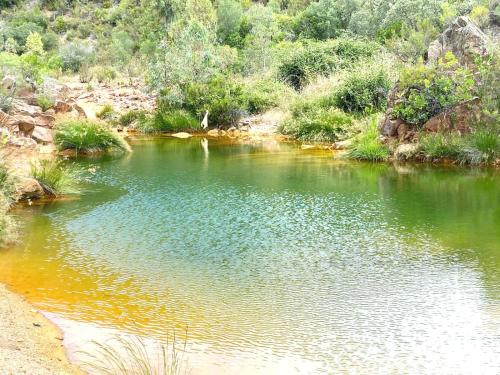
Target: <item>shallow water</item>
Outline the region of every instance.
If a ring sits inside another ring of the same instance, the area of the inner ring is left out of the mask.
[[[60,321],[75,346],[107,327],[162,340],[172,329],[188,329],[190,374],[321,374],[342,373],[365,374],[500,374],[500,174],[494,171],[420,166],[393,166],[334,161],[329,153],[300,151],[294,145],[276,144],[245,145],[209,140],[208,152],[202,148],[199,138],[187,140],[165,139],[135,141],[132,155],[79,161],[80,168],[97,167],[81,199],[31,207],[17,212],[26,239],[19,247],[0,252],[0,280]]]

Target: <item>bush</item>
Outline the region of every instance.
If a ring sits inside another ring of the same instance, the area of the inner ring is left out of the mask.
[[[209,124],[213,124],[218,127],[229,127],[237,124],[239,120],[245,113],[246,105],[242,86],[238,83],[232,81],[221,77],[217,77],[212,79],[207,83],[192,83],[188,84],[184,92],[184,102],[181,108],[186,110],[194,117],[200,119],[204,116],[205,112],[209,110]]]
[[[386,73],[382,71],[377,72],[357,73],[352,73],[335,93],[333,99],[335,105],[343,110],[347,112],[362,113],[370,113],[384,110],[387,104],[387,96],[391,83]]]
[[[112,118],[115,112],[113,106],[109,104],[105,104],[100,110],[96,112],[96,117],[100,119],[108,120]]]
[[[112,67],[104,66],[97,66],[99,67],[94,67],[92,70],[92,76],[100,83],[108,83],[115,79],[117,76],[116,72]]]
[[[42,108],[43,111],[46,111],[54,106],[54,102],[48,95],[42,94],[43,95],[38,95],[36,98],[36,102],[38,106]]]
[[[281,103],[283,97],[287,97],[287,92],[291,90],[291,89],[282,83],[272,79],[255,79],[245,85],[243,89],[244,101],[246,102],[246,106],[249,112],[253,114],[257,113],[261,113],[271,108],[276,107]]]
[[[173,133],[183,131],[193,131],[200,130],[200,122],[187,111],[178,109],[165,113],[157,110],[154,115],[144,120],[139,120],[138,130],[145,133],[150,133],[169,132]]]
[[[62,68],[67,71],[74,72],[74,73],[78,72],[83,65],[87,65],[91,63],[95,57],[94,54],[93,48],[85,43],[81,42],[71,42],[61,47],[59,51],[62,63]]]
[[[378,48],[375,43],[352,39],[345,38],[321,43],[314,42],[308,43],[302,46],[297,46],[296,50],[288,56],[286,56],[278,67],[278,77],[283,80],[297,90],[299,90],[313,78],[319,75],[327,75],[336,70],[348,67],[362,58],[369,57],[373,55]]]
[[[144,111],[140,110],[131,110],[127,112],[122,114],[121,114],[118,120],[118,123],[123,126],[127,126],[131,124],[135,121],[144,121],[146,118],[146,114]]]
[[[50,160],[41,160],[38,162],[31,165],[31,176],[38,181],[44,190],[46,194],[54,196],[71,193],[76,193],[76,175],[73,169],[67,166],[60,160],[54,159]]]
[[[337,109],[333,108],[326,108],[316,104],[304,103],[298,103],[292,110],[291,117],[283,122],[279,129],[282,134],[290,135],[297,139],[304,141],[321,142],[332,142],[346,138],[349,133],[352,122],[352,118],[348,115]]]
[[[465,68],[459,66],[455,57],[451,53],[447,53],[447,55],[436,64],[431,66],[426,66],[421,62],[413,67],[407,68],[402,71],[400,81],[398,92],[397,91],[398,103],[394,107],[394,116],[403,119],[405,122],[419,126],[423,124],[432,117],[453,106],[463,101],[468,100],[473,98],[475,91],[475,84],[471,72]]]
[[[351,14],[356,8],[356,2],[348,0],[320,0],[310,4],[305,10],[296,17],[294,28],[295,34],[303,38],[309,38],[313,39],[324,40],[336,37],[347,28]]]
[[[374,161],[382,161],[387,160],[390,155],[390,151],[380,140],[380,136],[377,127],[377,120],[375,116],[371,120],[367,129],[355,138],[348,152],[348,157],[352,159]]]
[[[86,153],[101,152],[113,149],[127,152],[130,148],[126,142],[116,134],[107,126],[103,124],[86,120],[65,120],[56,124],[56,132],[54,138],[54,142],[60,150],[69,149],[73,149],[77,151]]]

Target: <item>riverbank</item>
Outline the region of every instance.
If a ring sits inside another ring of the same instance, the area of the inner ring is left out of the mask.
[[[39,375],[70,374],[81,374],[82,372],[68,361],[64,350],[62,332],[20,296],[9,291],[4,285],[0,283],[0,368],[3,374],[35,374]]]

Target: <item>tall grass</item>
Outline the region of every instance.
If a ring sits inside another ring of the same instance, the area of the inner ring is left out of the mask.
[[[54,138],[54,142],[60,150],[69,149],[74,149],[78,152],[90,153],[106,151],[113,149],[123,151],[129,151],[130,147],[121,137],[113,132],[109,127],[104,124],[87,120],[65,120],[56,124],[56,132]]]
[[[372,116],[368,123],[368,127],[360,134],[355,138],[348,153],[349,158],[360,160],[377,161],[384,161],[388,159],[390,155],[389,149],[381,142],[377,126],[377,116]]]
[[[92,353],[86,352],[82,353],[88,358],[82,364],[82,368],[92,374],[115,375],[182,375],[187,374],[187,360],[184,356],[186,349],[187,338],[181,343],[179,343],[174,333],[173,339],[169,340],[165,343],[154,345],[148,345],[142,338],[129,336],[131,337],[116,336],[104,343],[92,342],[97,350]]]
[[[426,158],[431,159],[456,158],[460,155],[461,150],[463,147],[463,142],[459,135],[455,134],[451,134],[447,135],[439,133],[430,133],[419,138],[419,147]]]
[[[41,160],[36,163],[32,163],[31,168],[31,176],[38,181],[44,190],[46,194],[53,196],[58,196],[62,194],[69,194],[78,192],[76,185],[76,172],[72,167],[65,165],[60,159],[53,159],[49,160]]]

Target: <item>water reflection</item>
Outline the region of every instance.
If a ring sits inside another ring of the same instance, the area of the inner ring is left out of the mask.
[[[205,374],[208,366],[216,373],[292,373],[295,366],[307,373],[333,373],[340,372],[381,373],[495,373],[499,369],[496,360],[499,353],[499,211],[500,176],[494,171],[352,163],[333,161],[328,152],[302,152],[290,144],[264,149],[253,144],[236,145],[210,139],[210,164],[204,164],[208,154],[199,139],[137,142],[131,157],[102,159],[91,190],[79,201],[32,208],[34,214],[22,219],[29,236],[22,247],[0,254],[1,278],[42,308],[72,320],[95,323],[160,338],[169,327],[189,328],[191,340],[209,357],[193,355]]]

